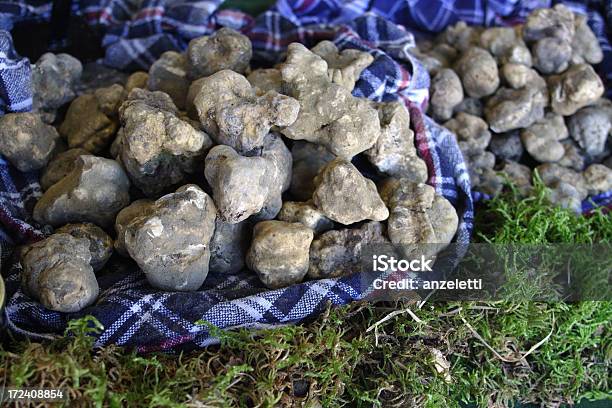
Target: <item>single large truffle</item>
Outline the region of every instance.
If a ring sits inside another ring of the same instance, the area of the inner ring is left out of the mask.
[[[565,153],[565,148],[560,142],[568,137],[569,135],[562,116],[549,112],[545,117],[522,131],[521,136],[524,145],[526,149],[533,158],[540,162],[555,162],[561,159]]]
[[[126,95],[123,86],[115,84],[107,88],[99,88],[93,93],[85,94],[78,97],[72,102],[68,110],[64,121],[59,129],[61,135],[67,139],[69,148],[81,148],[95,154],[103,151],[110,145],[119,127],[118,110]]]
[[[483,49],[478,47],[472,47],[464,53],[455,66],[455,70],[461,78],[466,93],[471,97],[480,98],[493,94],[497,89],[500,82],[497,64],[495,60],[490,53]]]
[[[223,70],[199,81],[199,90],[194,99],[194,103],[204,130],[210,134],[218,143],[228,145],[240,153],[245,154],[255,152],[263,146],[265,136],[269,133],[272,126],[290,126],[296,119],[301,105],[294,99],[271,90],[262,96],[257,96],[256,91],[244,76],[229,70]]]
[[[389,238],[393,244],[398,245],[401,253],[408,254],[415,250],[422,251],[432,255],[436,253],[452,240],[458,228],[458,216],[452,204],[442,196],[437,194],[432,186],[424,184],[417,184],[405,179],[388,179],[381,188],[381,194],[390,209],[389,219],[387,225]],[[438,244],[423,248],[417,248],[413,246],[422,244]]]
[[[51,186],[43,195],[37,203],[33,212],[34,219],[41,224],[49,224],[56,227],[69,223],[90,222],[103,227],[108,227],[113,225],[117,213],[130,202],[129,189],[130,183],[123,169],[116,161],[89,155],[79,156],[79,161],[71,172],[58,182]]]
[[[316,189],[313,196],[313,201],[316,207],[326,216],[330,219],[345,225],[365,220],[381,221],[387,219],[389,211],[379,196],[373,181],[362,176],[355,166],[350,163],[338,158],[333,160],[322,169],[315,179]]]
[[[54,127],[47,125],[43,122],[38,114],[32,113],[10,113],[0,117],[0,152],[20,171],[30,171],[40,169],[46,165],[55,149],[59,136]]]
[[[286,93],[299,101],[300,108],[297,120],[280,131],[287,137],[294,140],[303,140],[323,145],[331,152],[339,157],[349,160],[357,154],[373,146],[380,134],[380,125],[377,113],[367,99],[353,97],[347,89],[332,82],[328,74],[329,66],[325,60],[302,45],[292,42],[289,46],[286,62],[280,67],[283,83],[283,88]]]
[[[578,144],[583,149],[591,156],[596,157],[604,153],[607,141],[612,133],[612,106],[609,104],[600,104],[602,105],[590,106],[581,109],[569,118],[568,124],[569,132],[572,137]]]
[[[360,264],[362,260],[362,253],[364,249],[371,245],[380,244],[388,244],[389,240],[385,236],[385,227],[379,222],[371,221],[364,224],[359,228],[336,230],[326,232],[321,235],[312,242],[310,250],[310,263],[308,273],[308,277],[313,279],[330,278],[337,277],[360,271]]]
[[[414,132],[410,129],[410,117],[407,109],[399,102],[390,102],[377,104],[381,130],[380,136],[374,145],[369,149],[365,153],[371,163],[381,172],[390,176],[411,178],[416,182],[425,182],[428,175],[426,163],[417,155],[415,144]]]
[[[196,291],[203,283],[208,273],[210,253],[209,242],[214,232],[216,211],[213,201],[205,192],[195,185],[185,185],[173,193],[163,196],[154,202],[151,209],[130,221],[125,228],[125,249],[145,273],[150,284],[159,289],[173,291]]]
[[[222,220],[231,223],[237,223],[244,220],[250,216],[257,214],[259,219],[270,219],[275,217],[282,205],[281,193],[289,187],[291,176],[291,155],[278,135],[270,134],[261,156],[247,157],[239,155],[235,150],[228,146],[220,145],[213,148],[206,157],[205,176],[212,189],[215,202],[219,211],[219,215]]]
[[[476,116],[466,113],[460,112],[452,119],[443,124],[444,126],[456,135],[461,150],[465,153],[481,152],[487,148],[491,140],[491,133],[488,128],[488,124],[482,119]],[[424,180],[420,180],[422,183]],[[419,180],[414,180],[418,182]]]
[[[57,109],[69,102],[76,96],[75,87],[83,72],[83,68],[80,61],[68,54],[58,54],[46,53],[40,57],[32,69],[33,111],[41,113],[45,122],[52,123],[55,119]]]
[[[544,117],[544,110],[545,104],[539,89],[532,87],[528,87],[517,90],[506,88],[502,88],[497,91],[495,95],[488,100],[485,109],[485,115],[490,127],[494,132],[501,133],[516,129],[528,127]]]
[[[301,282],[308,271],[309,263],[309,250],[313,237],[313,231],[300,223],[290,223],[274,220],[260,222],[254,226],[252,243],[247,253],[246,261],[249,268],[255,272],[266,287],[274,289]]]
[[[23,268],[22,275],[22,285],[26,293],[38,300],[47,308],[56,311],[68,313],[78,312],[95,301],[100,291],[90,261],[91,257],[88,239],[76,238],[66,233],[57,233],[43,240],[30,245],[22,251],[21,264]]]
[[[173,51],[167,51],[162,54],[159,59],[152,64],[149,70],[147,82],[148,89],[152,91],[160,91],[169,95],[178,108],[184,109],[189,86],[190,82],[187,76],[188,65],[186,56],[180,53]]]
[[[539,40],[548,37],[552,37],[571,42],[575,32],[574,15],[564,4],[558,4],[553,8],[541,8],[536,10],[529,14],[522,30],[524,39],[529,42]]]
[[[155,196],[184,181],[187,175],[193,173],[200,168],[199,164],[212,144],[207,134],[193,126],[190,122],[180,119],[177,115],[176,107],[167,94],[160,92],[150,92],[136,87],[120,108],[120,117],[122,125],[112,150],[117,155],[117,159],[123,164],[132,182],[147,196]]]
[[[582,64],[572,66],[561,75],[551,76],[548,81],[551,92],[551,105],[553,110],[557,113],[564,116],[572,115],[580,109],[596,102],[603,94],[605,90],[603,83],[601,79],[590,65]]]
[[[441,69],[433,78],[430,88],[430,99],[431,109],[434,119],[441,121],[447,120],[451,118],[455,107],[462,102],[464,96],[461,81],[453,69]]]
[[[214,33],[213,35],[196,38],[190,41],[187,52],[187,57],[190,79],[195,79],[211,75],[222,70],[228,69],[240,73],[244,73],[249,66],[250,60],[252,56],[252,46],[249,38],[232,29],[224,27]]]

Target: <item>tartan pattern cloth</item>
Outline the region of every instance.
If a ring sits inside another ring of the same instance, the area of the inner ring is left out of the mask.
[[[409,109],[418,152],[428,166],[430,184],[453,203],[461,217],[456,242],[469,243],[473,220],[473,208],[468,175],[454,136],[422,113],[427,102],[429,78],[424,68],[407,51],[414,46],[414,37],[401,26],[424,30],[417,23],[438,31],[438,19],[451,23],[458,17],[476,23],[498,24],[498,16],[513,16],[507,2],[499,2],[499,7],[484,14],[463,12],[450,5],[478,4],[482,2],[418,1],[279,1],[276,7],[254,19],[236,11],[216,9],[221,1],[142,1],[138,9],[136,1],[118,0],[83,0],[75,2],[75,11],[83,13],[91,22],[108,26],[104,41],[107,64],[127,70],[147,68],[162,52],[171,49],[184,49],[189,39],[214,31],[221,26],[229,26],[242,31],[252,39],[256,61],[269,64],[277,62],[288,44],[296,40],[310,46],[324,39],[331,39],[341,48],[355,48],[368,51],[375,57],[374,63],[362,73],[354,91],[355,95],[378,101],[401,100]],[[8,301],[5,316],[11,330],[32,337],[52,337],[62,333],[69,319],[89,315],[95,316],[105,328],[97,339],[97,345],[116,344],[136,348],[141,352],[198,348],[215,342],[208,329],[197,322],[204,320],[220,328],[263,328],[303,321],[320,313],[327,304],[342,305],[365,297],[359,272],[343,278],[312,281],[277,290],[265,290],[254,274],[248,271],[229,277],[210,274],[200,291],[189,293],[159,292],[150,287],[144,276],[132,262],[111,262],[106,273],[99,275],[101,293],[98,302],[78,313],[65,314],[49,311],[23,293],[19,287],[20,264],[6,257],[12,245],[40,239],[45,233],[31,223],[31,208],[41,194],[36,174],[20,174],[5,161],[0,160],[0,221],[2,225],[3,272],[7,282]],[[16,19],[47,18],[50,9],[43,3],[0,2],[0,23],[9,28]],[[421,2],[422,12],[439,9],[443,11],[440,17],[414,12]],[[6,18],[7,7],[12,10],[13,19]]]
[[[0,115],[6,112],[20,112],[27,111],[31,108],[32,102],[32,91],[29,85],[29,81],[31,70],[29,61],[16,55],[13,45],[12,38],[8,32],[0,30]]]
[[[20,288],[20,264],[13,261],[8,264],[5,273],[9,298],[5,313],[10,330],[33,337],[46,337],[61,334],[69,319],[89,314],[95,316],[106,327],[97,340],[99,346],[112,343],[136,348],[140,351],[187,349],[205,346],[215,341],[208,333],[208,328],[196,323],[203,320],[222,328],[250,327],[257,328],[297,322],[318,314],[329,304],[342,305],[365,297],[359,272],[343,278],[312,281],[277,290],[265,290],[254,273],[247,271],[229,277],[210,274],[200,291],[189,293],[160,292],[150,287],[144,276],[133,263],[123,261],[110,264],[107,272],[99,276],[101,292],[98,302],[76,314],[65,314],[49,311],[23,293]],[[419,152],[428,165],[430,177],[428,182],[449,199],[458,209],[461,221],[456,241],[468,243],[472,227],[473,212],[468,175],[454,136],[424,116],[421,111],[427,99],[429,79],[423,67],[407,53],[406,49],[414,45],[414,38],[408,32],[374,15],[367,14],[344,26],[320,26],[318,30],[293,30],[291,36],[297,36],[307,44],[326,39],[334,40],[341,48],[350,47],[370,51],[375,58],[371,66],[363,72],[353,94],[379,101],[402,100],[409,109]],[[22,180],[5,160],[0,165],[0,173],[13,173],[3,178],[0,190],[17,192],[3,200],[12,206],[4,214],[18,214],[19,221],[8,234],[26,242],[40,238],[41,234],[30,223],[31,206],[42,193],[36,181],[27,183],[31,191],[27,197],[22,194],[23,185],[15,185],[15,180]],[[276,57],[279,52],[274,50],[268,55]],[[20,205],[26,198],[30,200],[26,205]],[[372,26],[380,29],[373,33]]]

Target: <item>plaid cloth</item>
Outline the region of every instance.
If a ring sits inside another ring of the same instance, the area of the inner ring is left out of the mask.
[[[32,93],[29,81],[31,70],[29,61],[25,58],[19,57],[14,50],[12,38],[8,32],[0,30],[0,115],[9,112],[21,112],[30,110],[32,103]]]
[[[324,39],[332,40],[341,48],[355,48],[368,51],[375,57],[374,63],[363,72],[354,91],[355,95],[378,101],[401,100],[410,111],[418,152],[428,166],[430,184],[451,201],[458,211],[460,221],[456,242],[468,243],[473,225],[473,206],[468,175],[454,136],[422,113],[428,97],[429,78],[424,68],[407,51],[414,46],[414,37],[401,26],[436,31],[460,18],[479,24],[498,24],[497,18],[490,19],[483,16],[512,16],[511,9],[500,6],[483,14],[478,12],[460,12],[461,3],[480,6],[482,2],[442,1],[351,1],[325,0],[279,1],[276,7],[254,19],[239,12],[216,9],[221,1],[142,1],[137,10],[134,2],[123,0],[82,0],[75,2],[75,11],[84,14],[91,22],[108,26],[104,41],[107,64],[127,70],[148,67],[164,50],[184,48],[189,39],[209,33],[223,25],[239,29],[252,39],[256,62],[270,64],[278,61],[289,42],[298,41],[311,46]],[[273,291],[264,289],[254,274],[248,271],[228,277],[210,274],[200,291],[189,293],[160,292],[152,289],[136,265],[124,262],[111,262],[106,273],[99,276],[101,295],[95,304],[78,313],[64,314],[49,311],[25,295],[19,288],[20,265],[13,260],[2,270],[7,282],[8,301],[5,314],[10,330],[32,337],[51,337],[62,333],[69,319],[92,314],[106,327],[97,339],[97,345],[116,344],[136,348],[141,352],[198,348],[216,342],[207,328],[197,323],[204,320],[220,328],[262,328],[298,322],[317,315],[329,304],[342,305],[365,297],[359,272],[343,278],[312,281]],[[2,246],[33,241],[44,235],[31,222],[31,207],[41,193],[36,174],[19,174],[6,162],[0,160],[0,221],[3,227]],[[0,17],[0,23],[9,28],[15,20],[48,17],[49,9],[44,2],[36,6],[0,1],[0,13],[7,10],[14,18]],[[426,14],[428,10],[440,10],[440,16]]]

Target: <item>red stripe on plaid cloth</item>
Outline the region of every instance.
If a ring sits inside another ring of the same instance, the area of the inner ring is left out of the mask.
[[[399,91],[406,89],[410,84],[411,79],[411,75],[409,71],[404,68],[404,66],[400,65],[401,78],[400,81],[399,86],[398,84]]]
[[[135,19],[158,17],[162,16],[164,13],[164,8],[145,8],[140,11],[135,15]]]
[[[44,235],[39,231],[30,225],[21,220],[16,219],[3,205],[0,209],[0,224],[5,228],[8,235],[15,240],[17,244],[27,244],[39,241],[44,238]]]
[[[410,116],[411,126],[415,134],[416,145],[418,154],[425,162],[427,166],[429,176],[428,183],[434,187],[436,187],[436,170],[433,158],[429,146],[423,114],[419,107],[405,96],[402,97],[403,102],[409,111]]]
[[[87,12],[84,15],[85,19],[91,24],[99,24],[106,25],[110,24],[115,23],[115,21],[111,13],[108,12],[107,9],[102,9],[97,11]]]
[[[315,2],[312,0],[303,0],[301,5],[297,5],[299,6],[295,7],[294,12],[298,13],[302,13],[309,9],[313,4]]]

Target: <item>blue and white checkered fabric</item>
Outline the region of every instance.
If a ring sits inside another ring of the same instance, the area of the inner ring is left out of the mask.
[[[375,58],[374,63],[363,72],[354,91],[355,95],[378,101],[400,100],[408,107],[419,153],[428,166],[430,184],[453,203],[460,217],[459,230],[455,239],[461,243],[469,242],[473,220],[473,208],[468,175],[454,136],[421,113],[428,97],[429,77],[421,65],[407,52],[414,44],[414,38],[404,27],[420,31],[435,32],[460,19],[476,24],[501,24],[520,18],[537,6],[547,6],[549,2],[535,1],[492,1],[488,2],[457,0],[400,1],[280,0],[276,6],[256,19],[236,11],[217,9],[221,1],[146,0],[139,2],[124,0],[83,0],[74,2],[75,11],[84,15],[90,22],[107,26],[104,42],[106,49],[105,63],[126,70],[147,68],[162,52],[171,49],[183,49],[191,38],[209,33],[224,25],[240,30],[251,38],[257,63],[270,64],[278,61],[289,43],[296,41],[311,45],[325,39],[333,40],[340,48],[355,48],[369,51]],[[33,337],[46,337],[62,334],[68,320],[88,314],[95,316],[106,327],[97,339],[98,345],[117,344],[136,348],[141,351],[186,349],[201,347],[215,342],[205,326],[197,324],[201,319],[221,328],[259,328],[294,323],[317,315],[327,304],[342,305],[363,298],[359,273],[345,278],[312,281],[273,291],[263,288],[254,274],[247,271],[230,277],[211,274],[201,289],[192,293],[159,292],[151,288],[135,265],[123,262],[109,264],[107,272],[99,276],[101,295],[95,304],[76,314],[63,314],[49,311],[23,294],[19,287],[20,265],[15,261],[3,268],[9,297],[5,315],[11,330]],[[0,159],[0,220],[4,246],[41,239],[42,233],[31,223],[31,208],[41,193],[36,174],[22,174]],[[46,2],[5,2],[0,0],[0,27],[10,28],[15,21],[35,18],[46,19],[50,10]],[[30,72],[25,72],[16,83],[28,85]]]
[[[8,32],[0,30],[0,114],[8,112],[17,112],[30,111],[32,104],[32,91],[29,82],[31,68],[28,59],[22,58],[16,54],[13,45],[12,38]]]

